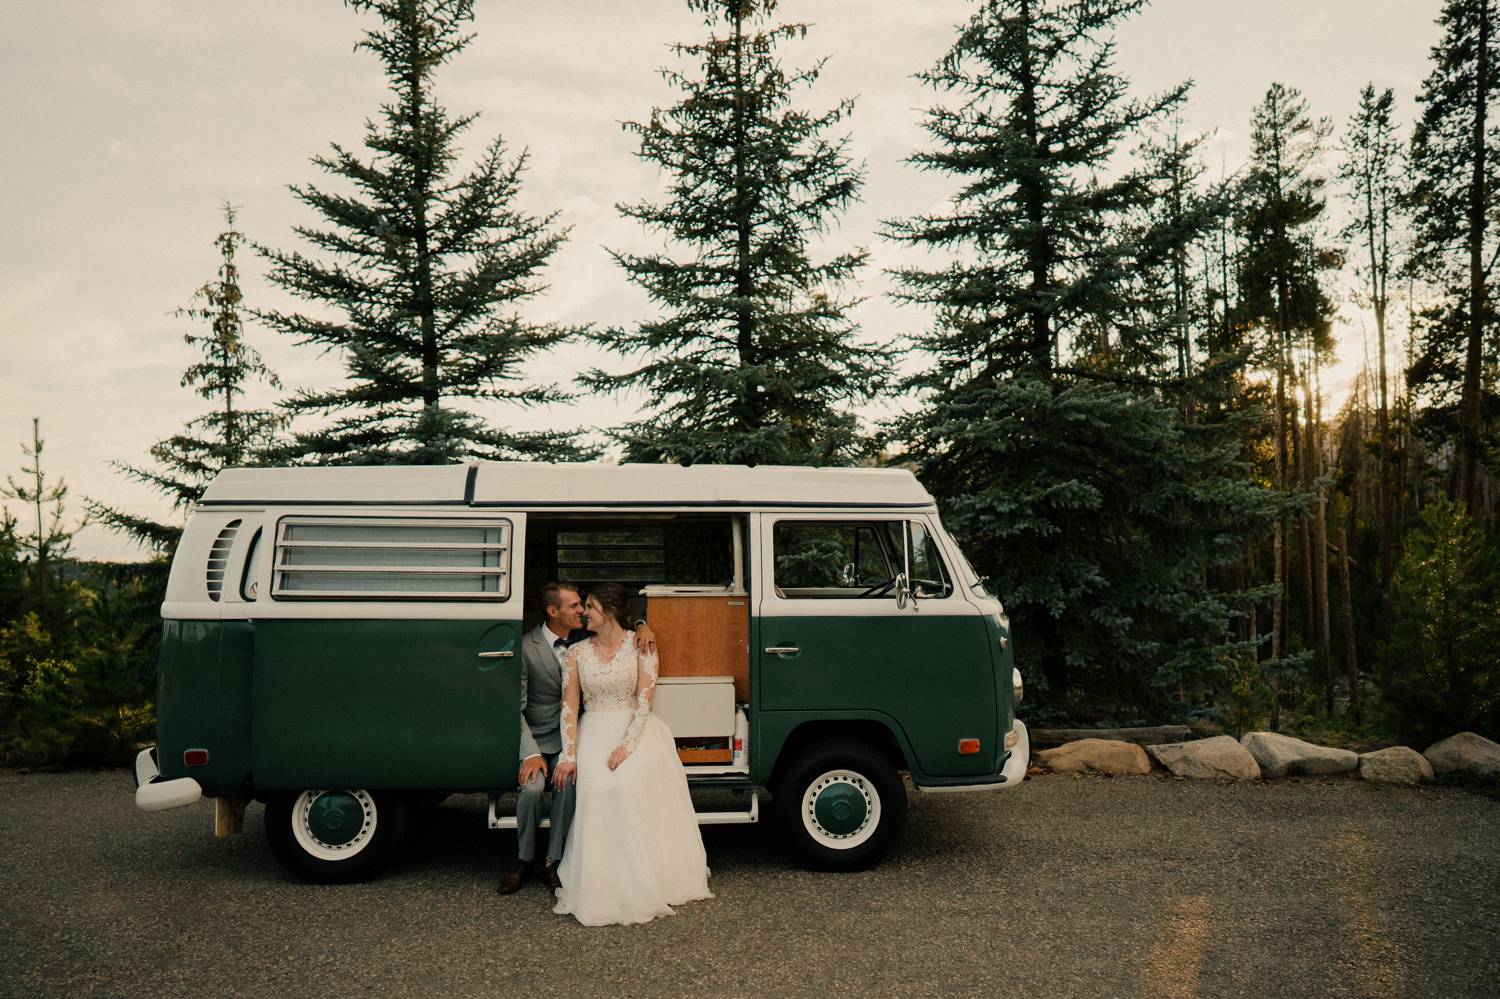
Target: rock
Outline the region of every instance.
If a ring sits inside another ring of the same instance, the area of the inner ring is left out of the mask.
[[[1319,746],[1289,736],[1268,732],[1251,732],[1244,735],[1240,742],[1255,759],[1265,777],[1281,777],[1299,775],[1322,775],[1353,772],[1359,766],[1359,755],[1351,751]]]
[[[1423,755],[1408,747],[1397,746],[1359,755],[1358,774],[1363,779],[1377,782],[1415,785],[1421,782],[1433,779],[1434,773],[1433,767]]]
[[[1482,776],[1500,777],[1500,745],[1473,732],[1463,732],[1440,741],[1429,747],[1424,754],[1436,773],[1468,772]]]
[[[1150,746],[1146,749],[1154,759],[1176,776],[1194,778],[1252,780],[1261,778],[1260,768],[1254,757],[1232,737],[1226,735],[1181,743]]]
[[[1140,746],[1124,741],[1093,738],[1087,738],[1067,743],[1057,748],[1037,752],[1034,757],[1036,762],[1054,771],[1076,773],[1119,774],[1145,774],[1150,772],[1151,766],[1149,758]]]

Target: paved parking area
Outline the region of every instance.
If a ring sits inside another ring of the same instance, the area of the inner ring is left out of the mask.
[[[0,771],[0,994],[19,996],[355,996],[980,994],[1026,996],[1494,996],[1500,985],[1500,802],[1450,788],[1389,789],[1348,781],[1232,785],[1152,777],[1116,779],[1047,776],[1003,795],[914,795],[908,825],[895,852],[877,870],[853,875],[817,874],[792,866],[767,826],[705,828],[716,897],[646,926],[586,929],[551,913],[540,885],[503,899],[492,888],[513,850],[513,834],[486,831],[482,797],[456,797],[421,818],[404,862],[382,881],[349,887],[313,887],[289,880],[265,846],[260,806],[251,806],[244,836],[216,841],[210,804],[149,816],[134,809],[128,772],[33,774]]]

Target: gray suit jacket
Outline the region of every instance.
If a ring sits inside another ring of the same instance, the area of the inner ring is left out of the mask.
[[[550,634],[542,624],[526,632],[522,641],[523,664],[520,695],[521,715],[520,756],[522,760],[534,755],[558,753],[562,748],[560,728],[562,685],[561,668],[549,645]]]

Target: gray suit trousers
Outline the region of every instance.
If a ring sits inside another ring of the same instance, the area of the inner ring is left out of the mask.
[[[543,758],[547,766],[548,778],[536,777],[520,791],[517,807],[518,859],[522,861],[535,860],[536,835],[540,818],[542,796],[557,765],[559,753],[543,753]],[[547,859],[554,862],[561,859],[575,809],[576,781],[561,791],[554,791],[550,817],[551,822],[548,842]]]

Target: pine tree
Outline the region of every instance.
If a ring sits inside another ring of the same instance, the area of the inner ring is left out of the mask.
[[[1111,158],[1125,140],[1183,103],[1187,84],[1142,102],[1127,100],[1127,82],[1112,69],[1114,42],[1100,40],[1117,22],[1145,6],[1145,0],[983,0],[946,56],[919,79],[960,99],[956,106],[929,109],[925,127],[939,146],[911,157],[919,168],[953,173],[964,182],[950,213],[891,223],[890,236],[934,249],[977,250],[977,262],[956,262],[941,271],[900,270],[901,300],[938,308],[941,329],[922,344],[938,356],[938,365],[920,381],[934,389],[1017,371],[1051,382],[1060,355],[1074,339],[1108,337],[1109,318],[1128,311],[1131,247],[1115,233],[1121,218],[1145,202],[1140,176],[1133,172],[1105,181]]]
[[[640,137],[639,157],[662,168],[672,179],[665,200],[620,205],[621,213],[667,239],[667,251],[643,255],[614,253],[630,280],[643,288],[664,313],[633,328],[603,330],[599,342],[640,363],[620,376],[592,370],[583,381],[597,391],[645,391],[654,402],[650,414],[615,431],[631,460],[765,464],[845,464],[869,450],[850,407],[871,397],[880,384],[883,357],[857,341],[849,310],[856,301],[838,295],[867,259],[862,249],[815,261],[809,247],[859,195],[863,173],[849,162],[846,138],[829,135],[853,110],[846,99],[825,112],[804,111],[795,100],[819,78],[823,60],[801,70],[784,68],[776,52],[780,43],[806,35],[807,25],[773,23],[778,0],[688,0],[710,28],[706,41],[674,45],[675,54],[698,64],[697,72],[663,70],[663,77],[683,94],[681,101],[627,127]]]
[[[1397,239],[1405,193],[1401,185],[1405,169],[1402,149],[1393,120],[1394,96],[1389,87],[1378,94],[1371,83],[1361,90],[1359,108],[1350,118],[1343,143],[1344,158],[1339,171],[1352,214],[1341,235],[1355,246],[1356,272],[1361,284],[1356,300],[1372,309],[1375,318],[1378,380],[1377,420],[1379,489],[1377,495],[1380,536],[1380,586],[1383,605],[1393,570],[1394,528],[1393,469],[1395,454],[1391,438],[1387,338],[1391,278],[1399,271]],[[1389,635],[1389,615],[1382,612],[1382,633]]]
[[[281,460],[331,464],[448,463],[468,458],[577,457],[568,434],[497,429],[461,402],[551,403],[563,397],[556,390],[527,383],[521,366],[533,355],[570,335],[568,329],[525,321],[517,309],[545,289],[539,274],[566,234],[553,228],[557,213],[533,217],[515,206],[527,155],[508,158],[503,140],[494,139],[468,173],[457,174],[458,138],[475,122],[476,115],[451,116],[435,99],[434,75],[473,40],[464,30],[473,17],[473,0],[350,0],[351,5],[382,20],[356,46],[380,58],[392,96],[365,129],[366,160],[336,144],[312,162],[340,183],[337,189],[293,185],[293,195],[323,217],[325,228],[299,227],[296,232],[311,248],[309,255],[257,247],[270,262],[269,278],[281,288],[320,307],[314,315],[270,310],[259,315],[275,329],[341,356],[350,381],[343,387],[301,391],[284,404],[293,415],[333,417],[327,424],[301,427],[276,455]]]
[[[213,405],[211,410],[189,422],[181,432],[155,444],[149,452],[157,467],[149,468],[116,462],[115,467],[131,479],[150,486],[169,500],[173,513],[190,509],[199,499],[210,480],[222,470],[256,463],[273,445],[284,418],[274,410],[247,408],[243,397],[255,380],[277,388],[280,382],[245,338],[244,307],[236,255],[245,238],[235,227],[235,207],[224,204],[225,228],[214,240],[221,259],[215,278],[196,291],[191,304],[175,313],[200,325],[202,330],[184,334],[184,341],[199,352],[200,358],[185,370],[180,383]],[[180,537],[182,526],[114,509],[92,499],[86,504],[93,519],[160,553],[170,553]]]
[[[1229,190],[1223,185],[1208,187],[1202,182],[1207,169],[1200,158],[1205,135],[1184,136],[1181,118],[1173,118],[1166,126],[1154,130],[1139,148],[1140,179],[1148,196],[1132,213],[1136,248],[1132,282],[1138,293],[1138,307],[1120,323],[1120,336],[1131,335],[1133,350],[1120,352],[1116,362],[1125,369],[1171,383],[1183,397],[1186,415],[1190,413],[1192,400],[1205,389],[1194,384],[1202,376],[1218,377],[1219,372],[1200,370],[1200,364],[1216,363],[1217,333],[1213,316],[1213,294],[1200,278],[1199,263],[1229,204]]]
[[[77,597],[77,585],[64,577],[64,562],[70,553],[73,538],[87,521],[65,524],[65,506],[69,490],[65,479],[48,479],[42,460],[45,444],[40,434],[39,419],[34,417],[32,443],[22,445],[22,453],[30,463],[22,467],[20,481],[9,475],[0,491],[0,497],[16,501],[30,512],[30,530],[12,534],[27,568],[25,604],[39,616],[42,627],[56,638],[69,629],[81,601]]]
[[[1275,522],[1272,583],[1281,591],[1274,604],[1270,656],[1274,670],[1290,667],[1290,617],[1287,611],[1290,570],[1290,513],[1303,505],[1313,480],[1311,422],[1300,419],[1295,394],[1300,381],[1306,394],[1312,391],[1310,364],[1299,367],[1298,360],[1331,350],[1330,324],[1333,308],[1318,275],[1339,263],[1339,256],[1322,242],[1321,224],[1326,210],[1326,181],[1318,168],[1330,124],[1310,117],[1307,102],[1298,91],[1275,82],[1252,114],[1251,159],[1244,181],[1239,224],[1245,243],[1241,259],[1239,312],[1242,321],[1259,325],[1267,334],[1260,353],[1274,380],[1272,481],[1283,497],[1283,513]],[[1304,643],[1308,648],[1316,644],[1311,523],[1304,508],[1299,515]]]
[[[1495,359],[1491,339],[1496,317],[1487,287],[1500,244],[1493,218],[1500,206],[1500,134],[1491,123],[1491,106],[1500,93],[1500,66],[1496,63],[1497,5],[1495,0],[1446,0],[1438,22],[1444,35],[1432,52],[1433,68],[1417,97],[1423,109],[1414,131],[1411,154],[1416,174],[1414,262],[1427,283],[1445,294],[1445,303],[1428,315],[1421,350],[1411,375],[1444,408],[1454,407],[1459,449],[1458,499],[1472,516],[1476,511],[1478,470],[1485,441],[1483,367]]]
[[[922,408],[892,429],[981,571],[993,577],[1014,622],[1019,657],[1042,665],[1042,691],[1049,710],[1163,713],[1183,688],[1201,684],[1233,654],[1227,632],[1236,609],[1204,583],[1206,571],[1238,559],[1245,531],[1264,521],[1264,498],[1249,479],[1236,439],[1187,428],[1158,383],[1173,370],[1181,340],[1170,274],[1183,235],[1131,224],[1150,214],[1161,190],[1143,171],[1114,169],[1121,144],[1180,105],[1187,85],[1141,102],[1128,99],[1128,84],[1114,69],[1110,30],[1144,3],[987,0],[979,5],[948,54],[922,78],[954,102],[928,111],[925,125],[937,145],[912,157],[920,167],[952,173],[961,184],[949,212],[890,223],[891,237],[951,255],[947,267],[898,271],[901,300],[935,308],[937,322],[916,344],[933,362],[907,384],[922,395]],[[1143,288],[1138,269],[1148,257],[1167,270],[1165,283]]]
[[[1390,727],[1418,745],[1462,730],[1475,730],[1493,737],[1500,736],[1500,594],[1500,553],[1479,524],[1454,504],[1441,499],[1425,509],[1407,539],[1406,549],[1394,577],[1391,597],[1396,611],[1392,640],[1382,646],[1378,671]]]
[[[8,475],[0,495],[21,505],[27,512],[28,528],[21,528],[8,509],[0,509],[0,598],[19,601],[9,612],[15,616],[0,620],[0,762],[26,764],[56,761],[67,750],[72,738],[71,714],[77,704],[72,656],[79,646],[76,623],[87,607],[91,595],[65,572],[73,538],[84,523],[66,524],[65,511],[68,488],[65,480],[48,478],[43,462],[45,443],[40,435],[39,420],[34,418],[31,443],[21,445],[28,464],[22,466],[20,478]]]

